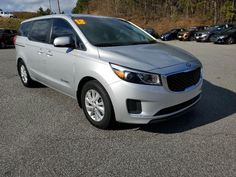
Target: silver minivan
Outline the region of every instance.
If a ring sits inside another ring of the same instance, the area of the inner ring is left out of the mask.
[[[146,124],[151,121],[162,120],[171,117],[188,109],[197,103],[201,96],[201,90],[203,81],[202,74],[202,66],[198,59],[189,53],[176,47],[159,42],[145,31],[128,21],[121,19],[110,17],[86,15],[52,15],[30,19],[22,22],[16,40],[16,56],[17,68],[23,85],[27,87],[31,87],[37,82],[41,83],[78,100],[79,106],[82,107],[87,118],[94,126],[105,129],[110,127],[114,121],[127,123],[140,124]]]

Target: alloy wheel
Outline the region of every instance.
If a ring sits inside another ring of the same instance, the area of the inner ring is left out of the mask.
[[[87,91],[85,97],[85,104],[86,110],[88,114],[94,121],[99,122],[104,118],[105,110],[104,102],[101,96],[96,90],[92,89],[91,89]]]

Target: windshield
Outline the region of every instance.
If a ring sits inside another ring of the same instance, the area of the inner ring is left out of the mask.
[[[91,17],[81,17],[79,18],[73,18],[76,24],[91,44],[92,44],[99,47],[120,46],[125,45],[130,45],[147,44],[156,43],[156,40],[155,40],[144,32],[138,28],[126,21],[121,20],[113,18]]]
[[[232,33],[236,32],[236,28],[231,29],[226,31],[228,33]]]

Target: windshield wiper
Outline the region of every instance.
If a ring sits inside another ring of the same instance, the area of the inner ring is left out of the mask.
[[[148,41],[134,42],[128,43],[128,45],[135,45],[148,44],[153,44],[158,42],[154,40],[152,41]]]
[[[134,42],[120,43],[101,43],[95,44],[95,46],[100,47],[105,47],[120,46],[134,45],[149,44],[153,44],[158,42],[154,40],[152,41],[146,41]]]

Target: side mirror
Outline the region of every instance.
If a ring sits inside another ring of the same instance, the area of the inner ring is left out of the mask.
[[[54,39],[53,43],[55,47],[60,47],[73,48],[75,47],[75,43],[73,39],[71,38],[73,37],[65,36],[63,37],[58,37]]]

